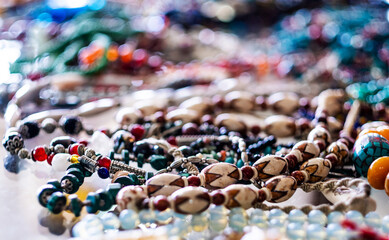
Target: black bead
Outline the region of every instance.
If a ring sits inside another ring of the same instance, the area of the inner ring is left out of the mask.
[[[24,147],[24,142],[23,138],[20,133],[15,132],[11,132],[5,136],[2,142],[3,145],[6,150],[12,154],[12,155],[17,154],[17,151]]]
[[[134,144],[133,151],[134,155],[137,156],[139,154],[143,154],[145,158],[148,158],[152,153],[151,147],[149,143],[143,141],[139,141]]]
[[[19,130],[19,132],[24,138],[29,139],[38,136],[40,131],[40,127],[38,123],[34,121],[28,121],[30,122],[26,122],[20,125]]]
[[[164,149],[161,147],[157,145],[154,145],[153,150],[154,154],[159,155],[164,155],[165,153]]]
[[[183,154],[186,157],[193,156],[194,154],[194,153],[193,149],[188,146],[182,146],[177,149],[180,150]]]
[[[59,136],[61,137],[57,137],[51,140],[53,141],[50,142],[50,146],[55,146],[59,144],[63,145],[66,149],[67,148],[72,144],[77,143],[76,139],[68,136]]]
[[[65,133],[70,134],[78,134],[83,128],[82,123],[80,118],[76,116],[68,116],[61,118],[60,122],[59,122],[61,127]]]

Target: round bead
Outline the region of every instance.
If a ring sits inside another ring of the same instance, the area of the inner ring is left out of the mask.
[[[109,177],[109,173],[108,169],[107,169],[104,167],[100,167],[97,172],[99,177],[103,179],[107,179]]]
[[[347,233],[345,229],[340,225],[336,223],[332,223],[327,226],[327,231],[326,231],[328,240],[329,239],[335,239],[344,240],[348,239]]]
[[[385,138],[389,141],[389,126],[387,125],[383,126],[381,126],[376,129],[378,134],[379,134]]]
[[[327,235],[326,232],[325,228],[322,225],[318,224],[310,224],[307,229],[306,231],[307,233],[307,240],[325,240]]]
[[[145,133],[145,128],[142,126],[138,124],[134,124],[134,126],[133,124],[130,130],[130,133],[135,137],[136,141],[141,140],[139,139],[143,139],[142,138]]]
[[[187,187],[179,190],[173,193],[171,197],[173,204],[173,208],[175,212],[183,214],[197,214],[207,210],[211,202],[210,196],[207,190],[203,188],[199,187]]]
[[[59,123],[63,131],[68,134],[78,134],[83,128],[82,123],[80,118],[76,116],[65,116],[60,119]]]
[[[385,179],[389,172],[389,157],[381,157],[372,162],[372,163],[369,168],[367,175],[367,178],[369,183],[373,188],[381,190],[385,188]]]
[[[58,191],[58,189],[53,186],[49,184],[45,184],[47,185],[43,185],[38,191],[38,200],[41,205],[41,206],[46,207],[48,200],[48,199],[53,193]]]
[[[167,197],[161,195],[159,196],[158,196],[153,200],[154,208],[161,212],[166,210],[170,205],[169,201],[168,201]]]
[[[19,150],[18,154],[19,158],[24,159],[26,159],[28,157],[29,153],[29,151],[25,148],[23,148]]]
[[[242,232],[244,227],[247,225],[248,221],[246,212],[242,209],[244,211],[231,211],[229,217],[229,225],[233,230],[238,232]],[[231,210],[237,210],[241,208],[239,208],[235,208]]]
[[[47,118],[42,121],[42,128],[45,132],[49,133],[53,133],[55,130],[57,126],[57,122],[53,119],[51,118]]]
[[[254,175],[254,171],[252,167],[250,166],[245,166],[241,168],[242,174],[242,179],[246,181],[251,180],[251,177],[252,179]]]
[[[132,149],[133,145],[134,141],[135,143],[135,138],[130,132],[123,130],[119,130],[112,136],[113,142],[114,144],[113,149],[115,153],[121,153],[123,150],[128,149],[126,150]]]
[[[33,138],[39,135],[40,129],[40,127],[38,123],[34,121],[28,121],[30,122],[26,122],[20,125],[18,131],[25,139],[28,139]]]
[[[82,144],[81,144],[75,143],[77,144],[73,144],[68,147],[69,153],[69,154],[74,154],[79,156],[84,155],[85,151],[85,146]]]
[[[218,190],[214,191],[211,194],[212,203],[216,205],[222,205],[224,204],[226,200],[226,196],[225,195],[222,191]]]
[[[337,224],[341,223],[344,218],[343,214],[342,213],[338,211],[333,211],[335,212],[331,212],[328,216],[328,221],[329,225],[331,223],[337,223]]]
[[[267,200],[268,197],[266,191],[263,189],[259,189],[257,193],[258,193],[258,197],[257,201],[260,202],[265,202],[263,201]]]
[[[293,223],[289,223],[287,226],[286,232],[289,239],[304,239],[305,235],[305,233],[304,228],[302,223],[296,222],[291,222]]]
[[[208,229],[209,224],[209,220],[207,214],[208,213],[202,212],[204,213],[197,214],[192,216],[191,222],[192,230],[196,232],[202,232]]]
[[[268,218],[270,219],[268,220],[276,219],[281,220],[279,221],[284,222],[286,220],[287,216],[282,210],[278,209],[273,209],[271,210],[270,210]]]
[[[357,172],[363,176],[366,177],[369,168],[372,162],[376,159],[380,157],[389,155],[389,142],[385,138],[378,134],[374,133],[369,133],[364,135],[357,140],[354,145],[353,151],[354,151],[352,158],[354,164]]]
[[[345,215],[345,218],[352,221],[357,224],[359,225],[363,224],[363,219],[364,221],[363,215],[359,212],[354,210],[350,210],[352,211],[348,211]]]
[[[157,211],[156,214],[156,219],[159,224],[166,224],[170,222],[171,222],[173,215],[173,211],[171,209],[167,209],[163,211]]]
[[[182,130],[182,134],[185,135],[195,135],[199,134],[199,128],[197,124],[193,123],[187,123],[183,125]]]
[[[18,150],[22,149],[24,146],[24,141],[22,135],[16,132],[10,132],[4,137],[2,143],[5,149],[13,155],[17,154]]]
[[[369,212],[365,217],[365,224],[371,227],[378,229],[381,227],[381,219],[378,213],[376,212]]]
[[[155,217],[155,212],[149,209],[142,209],[138,214],[140,223],[144,224],[148,224],[156,222],[155,221],[156,215]]]
[[[389,234],[389,215],[384,217],[383,216],[382,223],[382,231],[387,234]]]
[[[389,196],[389,173],[388,173],[385,179],[385,184],[384,185],[386,194]]]
[[[108,170],[110,169],[111,163],[111,159],[110,159],[106,157],[102,157],[100,158],[96,161],[98,166],[102,168],[106,168]]]
[[[303,223],[305,222],[307,218],[306,214],[301,211],[302,210],[297,209],[293,209],[288,215],[288,221],[291,222],[296,222]]]
[[[120,221],[118,217],[114,214],[111,212],[109,212],[105,214],[101,217],[102,224],[103,222],[104,228],[105,230],[110,229],[119,229],[120,225]]]
[[[35,147],[32,153],[33,160],[39,161],[43,161],[47,160],[47,155],[44,147]]]
[[[305,176],[303,172],[301,171],[295,171],[291,173],[291,176],[295,178],[297,182],[298,185],[300,185],[305,182],[306,182],[307,179],[305,179]]]
[[[192,176],[188,177],[188,186],[190,186],[199,187],[201,184],[200,178],[196,176]]]
[[[322,211],[318,210],[312,210],[308,215],[308,220],[310,224],[318,224],[322,226],[324,226],[327,222],[327,218],[325,214]]]
[[[47,206],[48,210],[55,214],[58,214],[63,211],[66,205],[67,200],[65,195],[63,193],[59,192],[54,192],[48,199]]]
[[[267,218],[266,214],[263,210],[259,209],[255,209],[251,212],[249,220],[249,224],[252,225],[256,226],[260,228],[266,228],[267,226]]]
[[[119,217],[122,229],[128,230],[136,228],[139,222],[138,214],[134,211],[130,209],[126,209],[122,211],[121,210]]]

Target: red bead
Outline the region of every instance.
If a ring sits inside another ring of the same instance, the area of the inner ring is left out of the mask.
[[[333,167],[337,166],[339,164],[339,160],[337,156],[333,153],[328,155],[324,158],[327,159],[331,162],[332,166]]]
[[[176,138],[173,136],[171,136],[167,138],[167,142],[172,145],[177,146]]]
[[[251,132],[255,135],[259,134],[261,130],[261,128],[257,125],[253,125],[251,128]]]
[[[216,190],[211,193],[212,203],[216,205],[222,205],[225,201],[226,197],[225,196],[220,190]]]
[[[158,211],[162,211],[166,210],[169,206],[170,205],[168,200],[166,196],[158,195],[160,196],[155,197],[153,202],[154,206],[154,208],[158,210]]]
[[[195,135],[199,134],[199,130],[197,124],[193,123],[187,123],[183,125],[182,130],[182,134],[185,135]]]
[[[47,160],[47,155],[44,147],[36,147],[33,151],[32,156],[33,154],[33,159],[37,161],[43,161]]]
[[[375,240],[379,239],[379,236],[377,232],[373,229],[368,227],[364,227],[359,230],[359,235],[360,239],[369,240]]]
[[[142,138],[145,133],[145,128],[142,126],[138,124],[134,124],[131,129],[130,131],[132,135],[136,138],[136,141],[141,140],[139,139],[143,139]]]
[[[196,176],[191,176],[187,178],[188,182],[188,185],[191,186],[199,187],[201,184],[200,178]]]
[[[80,145],[81,144],[73,144],[69,146],[69,154],[73,155],[76,154],[74,155],[79,155],[78,149]]]
[[[49,155],[47,159],[48,164],[51,165],[52,165],[52,160],[55,154],[53,153]]]
[[[89,142],[87,141],[89,140],[83,139],[79,141],[79,143],[85,146],[87,146]]]
[[[111,159],[110,159],[107,157],[102,157],[97,160],[97,164],[99,167],[103,167],[109,170],[110,168],[111,163]]]
[[[345,228],[353,230],[356,230],[357,228],[356,222],[355,224],[354,222],[347,219],[346,219],[342,221],[341,224],[342,227]]]
[[[266,192],[264,191],[266,190],[260,189],[258,191],[258,202],[264,202],[266,200],[267,196]]]
[[[243,177],[244,178],[242,179],[247,181],[251,179],[254,175],[254,171],[252,167],[248,166],[243,166],[241,169]]]

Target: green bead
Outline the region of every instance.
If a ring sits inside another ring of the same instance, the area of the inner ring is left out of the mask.
[[[234,159],[231,157],[227,157],[225,160],[226,163],[234,164]]]
[[[50,180],[46,183],[51,185],[59,191],[62,191],[61,185],[59,181],[55,179],[51,179],[53,180]]]
[[[114,182],[115,183],[117,183],[121,184],[122,187],[130,185],[133,185],[133,182],[129,176],[121,176],[117,178],[116,178]]]
[[[268,155],[272,153],[272,147],[271,146],[267,146],[264,151],[263,153],[266,155]]]
[[[99,202],[99,210],[106,211],[110,209],[114,203],[114,199],[112,197],[107,191],[101,189],[96,192],[99,196],[100,201]]]
[[[121,188],[121,185],[118,183],[112,183],[107,186],[106,191],[111,195],[113,200],[114,200],[114,203],[116,203],[116,197]]]
[[[76,194],[73,194],[69,196],[70,201],[69,206],[69,210],[77,217],[79,217],[80,216],[83,205],[82,201],[80,200]]]
[[[85,177],[88,177],[92,176],[93,173],[85,169],[83,172]]]
[[[140,153],[137,155],[137,166],[140,168],[142,168],[144,163],[144,155]]]
[[[66,205],[67,200],[65,195],[63,193],[59,192],[54,192],[48,200],[47,207],[49,211],[55,214],[58,214],[64,210]]]
[[[110,159],[113,160],[114,160],[115,152],[114,151],[110,151],[109,156]]]
[[[244,163],[242,159],[239,159],[236,165],[239,169],[240,168],[244,166]]]
[[[85,170],[83,166],[79,163],[74,163],[70,165],[69,165],[67,169],[68,170],[72,168],[76,168],[82,171],[83,172]]]
[[[75,168],[71,168],[66,171],[66,174],[71,174],[77,177],[78,180],[81,186],[83,184],[85,176],[84,177],[83,171],[79,170],[81,169]]]
[[[48,199],[53,193],[58,191],[58,189],[52,185],[48,184],[47,185],[43,185],[38,191],[38,200],[40,204],[44,207],[46,207],[48,202]]]
[[[163,169],[167,167],[167,161],[166,157],[165,157],[161,155],[152,155],[150,159],[150,164],[155,170],[159,170]]]
[[[122,153],[122,158],[125,163],[128,164],[129,164],[130,159],[129,156],[129,151],[127,149],[123,149],[121,155]]]
[[[146,179],[147,180],[153,177],[154,175],[154,173],[152,172],[146,172],[145,180]]]
[[[131,173],[127,176],[132,180],[133,184],[130,185],[140,185],[140,182],[136,174],[132,173]]]
[[[87,195],[86,201],[88,201],[88,204],[86,206],[87,212],[90,213],[96,213],[99,209],[99,205],[100,201],[99,194],[95,193],[96,192],[92,192]]]
[[[81,184],[79,182],[78,178],[72,174],[66,174],[61,180],[61,186],[65,192],[69,194],[73,194],[73,193],[77,192]]]

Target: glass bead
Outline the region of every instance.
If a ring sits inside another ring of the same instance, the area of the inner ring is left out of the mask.
[[[293,209],[288,215],[288,220],[289,222],[304,223],[307,219],[307,217],[305,213],[298,209]]]
[[[333,211],[335,212],[331,212],[328,216],[328,221],[329,225],[331,223],[340,223],[344,218],[344,217],[342,213],[338,211]]]
[[[181,236],[182,237],[186,235],[189,231],[190,230],[190,226],[189,223],[183,220],[179,219],[178,219],[174,222],[173,226],[178,229],[177,236]]]
[[[246,226],[248,222],[246,213],[243,213],[237,210],[236,212],[231,211],[229,217],[229,225],[233,230],[238,232],[242,232],[244,227]],[[240,208],[235,208],[231,210],[238,209]],[[242,210],[244,211],[243,208]]]
[[[173,216],[173,211],[171,209],[167,209],[163,211],[156,211],[156,219],[158,223],[166,224],[167,223],[171,221]]]
[[[193,231],[200,232],[205,231],[208,227],[209,222],[208,221],[208,214],[207,212],[203,212],[203,213],[192,215],[191,224],[191,228],[192,226]]]
[[[278,219],[283,222],[286,220],[287,216],[282,210],[278,209],[272,209],[269,213],[268,219],[270,220],[274,219]]]
[[[138,215],[139,215],[139,219],[142,224],[154,223],[156,219],[156,217],[155,212],[149,209],[143,209],[145,210],[141,210]]]
[[[67,168],[72,164],[67,160],[69,159],[71,155],[64,153],[58,153],[56,154],[55,154],[52,160],[52,164],[51,162],[52,168],[56,171],[63,171],[67,170]]]
[[[376,229],[380,229],[381,225],[381,219],[379,214],[375,212],[369,212],[365,217],[365,224]]]
[[[47,155],[44,147],[38,146],[40,147],[35,147],[32,153],[32,156],[35,161],[43,161],[47,160]]]
[[[318,210],[312,210],[308,215],[308,222],[311,224],[318,224],[322,226],[324,226],[327,222],[327,218],[325,214],[322,211]]]
[[[99,236],[103,234],[104,226],[100,218],[95,215],[91,214],[87,214],[82,221],[85,225],[85,230],[86,230],[84,238],[85,237],[90,238],[90,237],[95,236]]]
[[[174,212],[174,218],[177,218],[182,220],[186,219],[187,215]]]
[[[139,222],[138,214],[134,211],[130,209],[125,209],[127,210],[124,210],[120,213],[119,218],[121,223],[121,227],[126,230],[128,230],[136,228],[138,226]]]
[[[270,220],[268,224],[268,228],[273,228],[277,229],[281,232],[283,232],[285,227],[285,221],[279,220],[281,219],[274,218]]]
[[[78,134],[83,128],[82,123],[80,118],[76,116],[67,116],[60,119],[59,123],[63,131],[68,134]]]
[[[327,226],[327,232],[326,230],[327,235],[327,239],[330,240],[344,240],[348,239],[346,230],[340,225],[336,223],[332,223]]]
[[[322,225],[318,224],[310,224],[307,228],[306,233],[307,231],[307,239],[310,240],[325,240],[326,238],[326,230]]]
[[[389,234],[389,215],[387,216],[385,216],[382,220],[382,230],[385,234]]]
[[[34,137],[38,136],[40,131],[40,127],[38,123],[35,121],[28,121],[30,122],[26,122],[20,125],[18,132],[26,139],[34,138]]]
[[[294,223],[289,223],[287,226],[286,233],[288,238],[291,239],[296,240],[300,240],[304,239],[305,235],[305,231],[302,224],[298,222],[292,222]]]
[[[167,158],[165,156],[159,155],[152,155],[150,158],[150,164],[154,170],[160,170],[166,168],[168,166],[167,163]]]
[[[260,209],[255,209],[251,212],[249,221],[250,225],[256,226],[260,228],[266,228],[267,226],[267,217],[264,211]]]
[[[75,155],[71,155],[70,159],[69,159],[72,164],[79,163],[78,158],[80,156],[73,154]]]
[[[385,187],[385,181],[386,177],[389,172],[389,157],[380,157],[373,161],[369,168],[367,175],[367,179],[372,188],[383,190]]]
[[[102,157],[97,160],[97,165],[102,168],[103,167],[107,169],[108,170],[110,169],[111,163],[111,159],[110,159],[107,157]]]
[[[225,229],[226,228],[228,223],[227,210],[224,206],[211,205],[211,206],[209,209],[210,221],[209,226],[210,224],[210,229],[216,232],[219,232]]]
[[[364,224],[363,223],[364,219],[362,214],[358,211],[353,210],[349,211],[345,214],[345,218],[351,221],[352,221],[358,225]]]
[[[104,228],[105,230],[110,229],[119,229],[120,225],[120,221],[118,217],[114,214],[110,212],[109,212],[105,214],[101,217],[102,224],[103,222]]]
[[[103,179],[107,179],[109,177],[109,173],[108,169],[107,169],[104,167],[100,167],[97,172],[99,177]]]
[[[89,203],[86,207],[88,213],[96,213],[99,209],[99,203],[100,201],[99,196],[98,194],[94,192],[90,192],[87,196],[86,200],[90,202]]]

